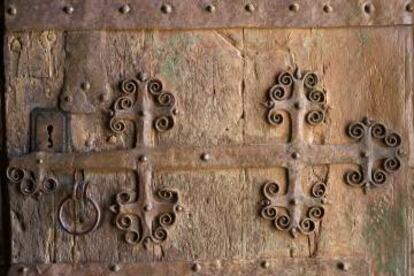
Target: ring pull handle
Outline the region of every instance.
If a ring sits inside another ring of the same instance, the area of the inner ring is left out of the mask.
[[[85,235],[96,230],[100,223],[101,217],[101,211],[99,206],[95,200],[87,195],[88,182],[84,180],[84,172],[76,170],[74,176],[74,185],[72,194],[65,198],[60,205],[58,211],[58,220],[63,230],[72,235],[78,236],[81,235]]]

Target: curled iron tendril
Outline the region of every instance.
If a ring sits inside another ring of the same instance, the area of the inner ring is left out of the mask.
[[[305,87],[309,89],[313,89],[314,88],[318,85],[319,81],[318,76],[314,73],[307,73],[304,78],[305,78],[304,83]]]
[[[41,193],[50,193],[54,192],[57,188],[59,184],[58,180],[52,176],[47,176],[42,180],[38,181],[42,183],[39,186],[32,172],[27,171],[23,169],[14,167],[9,167],[6,172],[6,176],[11,183],[17,184],[21,193],[26,196],[34,195],[38,195]]]
[[[121,90],[123,93],[131,95],[137,93],[138,91],[138,82],[134,79],[127,79],[129,80],[124,80],[121,84]]]
[[[161,81],[157,79],[153,79],[149,81],[148,84],[147,88],[150,93],[155,96],[157,96],[161,94],[163,90],[163,85]]]
[[[269,92],[269,96],[270,100],[275,101],[279,101],[284,100],[286,96],[286,92],[284,86],[277,84],[271,88]]]
[[[326,195],[327,187],[325,183],[319,182],[313,185],[311,192],[312,196],[316,198],[321,198],[325,196]]]
[[[286,71],[280,74],[278,78],[278,82],[282,85],[286,86],[290,86],[293,85],[293,76],[290,72],[286,72]]]
[[[325,115],[323,111],[319,110],[313,110],[315,111],[310,111],[306,116],[306,121],[311,125],[316,125],[321,123],[324,121]]]
[[[283,123],[283,115],[279,113],[276,111],[270,111],[268,114],[268,122],[273,125],[278,125],[282,123]]]
[[[317,103],[324,103],[325,101],[325,93],[319,90],[313,90],[308,93],[308,99],[310,102]]]
[[[174,120],[172,116],[160,116],[154,120],[154,126],[156,130],[160,132],[164,132],[169,130],[173,128],[175,123],[174,124]]]

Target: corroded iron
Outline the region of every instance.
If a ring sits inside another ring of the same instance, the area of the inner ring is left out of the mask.
[[[261,216],[266,219],[272,221],[276,229],[282,231],[289,231],[295,238],[299,232],[308,235],[314,232],[318,228],[318,223],[323,217],[325,213],[324,205],[326,202],[327,187],[325,183],[319,182],[313,184],[310,195],[298,196],[294,193],[289,193],[286,195],[281,195],[280,187],[278,183],[274,182],[266,182],[262,188],[262,192],[265,198],[262,202],[263,206],[261,210]]]
[[[28,196],[38,197],[45,193],[52,193],[58,188],[59,184],[58,180],[52,175],[46,175],[44,169],[36,170],[37,174],[32,171],[15,167],[9,167],[7,170],[6,175],[10,183],[18,185],[18,189],[23,195]],[[39,158],[37,162],[39,165]]]
[[[326,92],[317,88],[319,81],[318,76],[312,72],[302,72],[298,67],[293,73],[288,71],[280,73],[277,80],[277,84],[272,87],[269,91],[268,97],[269,99],[266,104],[269,110],[267,118],[269,123],[275,125],[281,124],[284,119],[281,111],[288,113],[291,117],[298,129],[293,132],[292,135],[296,134],[300,135],[303,126],[302,121],[305,117],[307,123],[311,125],[316,125],[322,123],[325,117],[326,107]],[[297,139],[301,139],[301,137],[293,137],[293,140]]]
[[[175,125],[175,108],[176,100],[173,94],[164,90],[162,82],[157,79],[152,79],[148,80],[144,74],[139,74],[138,78],[134,78],[126,80],[121,83],[120,88],[122,95],[118,97],[114,103],[111,112],[112,117],[109,124],[111,130],[117,134],[121,134],[125,132],[127,127],[126,121],[132,121],[135,125],[137,133],[140,125],[152,120],[154,128],[160,132],[168,131]]]
[[[413,24],[413,11],[412,4],[405,0],[388,1],[372,0],[368,2],[355,0],[349,1],[338,0],[334,1],[316,0],[312,1],[304,0],[291,1],[273,0],[266,0],[247,2],[243,0],[222,1],[218,3],[192,0],[171,0],[166,2],[149,0],[130,0],[127,4],[113,0],[107,1],[91,0],[87,2],[80,0],[70,0],[71,5],[62,6],[61,2],[50,0],[32,0],[29,6],[25,0],[9,0],[5,2],[6,12],[5,20],[7,31],[21,31],[55,29],[74,30],[107,29],[188,29],[211,28],[260,27],[264,28],[281,27],[321,27],[391,25]]]
[[[28,275],[50,276],[61,275],[83,275],[87,276],[102,275],[107,276],[117,274],[128,276],[143,275],[160,275],[183,276],[197,275],[197,273],[204,275],[259,275],[285,275],[287,266],[294,275],[302,275],[303,273],[315,275],[336,275],[339,269],[347,272],[351,275],[370,275],[370,265],[366,258],[356,257],[341,258],[341,263],[345,264],[346,269],[338,263],[338,259],[325,257],[311,258],[268,258],[264,261],[256,259],[244,260],[220,260],[174,261],[164,260],[161,262],[137,262],[113,264],[88,262],[90,263],[59,263],[37,264],[14,264],[10,270],[8,275],[22,275],[22,268],[26,268],[24,272]]]
[[[319,82],[317,74],[311,72],[302,72],[298,67],[293,73],[285,71],[280,74],[275,85],[269,90],[269,100],[266,105],[268,109],[267,121],[274,126],[282,124],[284,120],[281,111],[286,114],[290,121],[291,135],[288,147],[291,152],[292,162],[287,162],[288,176],[288,186],[286,195],[281,195],[278,182],[269,182],[263,185],[262,192],[265,199],[262,202],[261,217],[272,221],[277,230],[290,232],[294,238],[299,233],[308,235],[316,231],[319,221],[323,218],[325,211],[323,205],[326,201],[326,193],[327,187],[325,183],[317,183],[313,185],[310,197],[304,194],[302,183],[302,172],[305,166],[321,164],[318,159],[324,159],[325,153],[329,156],[342,155],[345,145],[329,146],[320,145],[318,152],[312,152],[304,137],[304,121],[313,126],[323,122],[326,108],[326,92],[316,88]],[[362,170],[354,170],[346,173],[345,178],[346,182],[354,186],[368,188],[372,185],[376,187],[385,183],[388,174],[397,171],[400,167],[400,155],[401,137],[396,133],[387,129],[384,125],[365,118],[362,122],[352,122],[348,128],[347,134],[359,144],[359,156],[350,163],[355,163],[360,166]],[[343,160],[332,158],[327,164],[343,163]],[[300,156],[307,156],[311,159],[304,163]],[[372,168],[380,161],[383,168]],[[378,141],[384,145],[378,145],[375,141]]]
[[[76,236],[88,234],[96,230],[100,223],[101,219],[101,211],[99,206],[96,201],[87,194],[87,190],[89,182],[85,181],[83,172],[77,171],[75,173],[75,182],[73,188],[73,193],[61,202],[58,209],[58,221],[62,228],[68,233]],[[92,216],[86,211],[92,208],[93,212]]]
[[[64,152],[67,150],[68,140],[68,115],[58,110],[52,109],[34,109],[31,115],[31,147],[32,151]]]
[[[168,228],[173,225],[176,220],[176,215],[178,204],[178,192],[164,188],[160,189],[153,194],[153,193],[148,185],[139,185],[139,191],[125,191],[121,192],[116,195],[116,204],[112,205],[110,209],[116,214],[115,223],[117,228],[125,232],[125,241],[129,244],[134,245],[143,243],[146,248],[150,242],[156,243],[160,243],[166,240],[168,236]],[[140,175],[140,183],[147,182],[144,178],[152,177],[144,171]]]
[[[355,122],[348,126],[348,135],[353,139],[359,142],[363,145],[363,151],[361,151],[361,157],[363,161],[359,170],[353,170],[348,172],[345,178],[347,183],[353,186],[362,187],[366,189],[383,185],[390,174],[400,169],[401,165],[401,143],[402,141],[400,135],[386,128],[386,126],[380,123],[365,118],[362,122]]]

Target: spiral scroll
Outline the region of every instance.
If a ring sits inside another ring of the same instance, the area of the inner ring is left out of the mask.
[[[313,126],[324,122],[326,111],[326,93],[324,90],[318,89],[319,79],[316,73],[310,72],[303,72],[298,68],[292,72],[285,71],[279,74],[276,84],[271,87],[268,92],[268,99],[265,105],[268,108],[266,118],[268,123],[275,126],[283,123],[283,119],[282,112],[288,113],[287,117],[292,118],[292,116],[304,116],[302,115],[298,115],[293,110],[301,109],[305,109],[305,115],[303,119],[309,124]]]
[[[146,74],[139,74],[137,78],[128,79],[121,82],[120,87],[121,95],[114,101],[113,106],[109,113],[111,117],[109,121],[109,126],[112,131],[119,135],[123,134],[127,131],[128,127],[132,126],[145,115],[145,110],[149,107],[145,107],[145,100],[139,100],[139,93],[143,93],[148,92],[154,103],[154,108],[151,110],[156,114],[152,114],[154,129],[159,132],[164,132],[173,128],[175,124],[176,107],[176,99],[174,94],[163,90],[164,88],[163,83],[157,79],[149,79],[146,77],[141,77]],[[128,124],[128,122],[132,122],[132,124]]]
[[[26,196],[34,196],[36,197],[44,193],[51,193],[55,191],[58,187],[59,183],[55,177],[51,176],[47,176],[42,179],[37,180],[33,172],[19,168],[13,167],[9,167],[6,172],[6,176],[10,183],[18,185],[18,188],[21,193]]]
[[[346,133],[354,140],[361,143],[362,157],[367,161],[362,163],[359,169],[347,171],[345,177],[346,183],[352,186],[363,187],[365,188],[382,186],[386,182],[390,175],[390,174],[399,170],[401,166],[400,153],[400,149],[402,141],[400,135],[388,129],[384,124],[365,118],[360,122],[354,122],[349,125]]]
[[[153,196],[147,198],[146,194],[140,195],[132,191],[125,191],[121,192],[116,195],[116,204],[112,205],[110,209],[116,214],[115,221],[115,226],[120,230],[125,232],[125,241],[132,245],[143,244],[146,249],[149,242],[158,243],[165,241],[168,237],[168,230],[176,221],[178,211],[183,207],[178,206],[178,192],[169,189],[163,188],[156,191]]]
[[[299,199],[300,195],[289,194],[285,195],[281,194],[280,185],[276,182],[270,181],[263,184],[262,189],[262,193],[265,198],[261,200],[261,207],[260,214],[263,219],[271,221],[276,230],[281,231],[289,231],[293,237],[296,237],[298,232],[307,235],[313,233],[317,228],[318,223],[325,215],[325,209],[322,205],[326,203],[327,185],[322,182],[318,182],[313,185],[311,189],[310,196],[305,199],[303,204]],[[291,215],[297,213],[298,208],[300,213],[300,217],[298,221],[297,217],[293,218]],[[297,203],[286,205],[282,202],[293,202],[293,201]],[[306,213],[302,213],[304,204],[307,208]]]

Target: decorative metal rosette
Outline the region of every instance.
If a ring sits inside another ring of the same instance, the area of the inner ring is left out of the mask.
[[[139,197],[135,192],[129,191],[125,191],[116,195],[116,204],[111,207],[111,211],[116,214],[115,223],[117,228],[125,232],[125,240],[128,244],[135,245],[143,243],[146,248],[150,242],[158,244],[164,241],[168,238],[168,229],[175,223],[177,212],[182,211],[182,207],[178,205],[178,193],[167,189],[158,190],[151,198]]]
[[[345,175],[345,179],[346,183],[353,186],[366,188],[382,186],[386,182],[389,175],[399,170],[401,166],[401,146],[402,140],[399,134],[387,128],[384,124],[373,121],[365,117],[361,122],[354,122],[350,124],[347,130],[347,134],[354,140],[361,143],[361,158],[360,169],[348,171]]]
[[[28,170],[23,169],[15,167],[9,167],[6,172],[6,175],[10,183],[18,185],[18,188],[21,193],[26,196],[33,196],[37,197],[44,193],[51,193],[55,191],[59,185],[58,181],[55,177],[49,176],[45,177],[39,181],[37,181],[34,173]]]
[[[266,105],[268,109],[267,118],[268,123],[275,125],[281,124],[284,120],[283,112],[288,112],[292,117],[294,110],[305,109],[305,120],[311,125],[316,125],[321,123],[324,121],[326,112],[326,93],[324,90],[318,89],[319,80],[317,75],[312,72],[303,72],[298,68],[293,72],[283,71],[277,78],[276,84],[270,88]]]
[[[317,230],[317,224],[325,216],[325,210],[323,206],[326,202],[327,187],[325,183],[319,182],[315,183],[312,188],[310,197],[304,197],[300,195],[280,195],[280,187],[278,183],[274,182],[267,182],[262,186],[262,191],[264,198],[261,203],[262,207],[260,213],[264,219],[272,221],[274,227],[280,231],[290,232],[293,237],[297,237],[298,233],[309,235]],[[302,212],[307,209],[306,213]],[[287,205],[283,204],[287,201]]]
[[[124,80],[120,85],[121,96],[116,99],[110,112],[111,118],[109,124],[111,130],[119,135],[126,131],[128,121],[133,122],[137,121],[137,116],[145,116],[146,108],[142,97],[139,97],[139,93],[144,93],[148,92],[153,100],[154,104],[153,108],[146,107],[154,113],[150,115],[153,119],[153,126],[157,131],[162,132],[170,130],[175,124],[175,115],[177,114],[175,97],[171,92],[164,91],[162,82],[157,79],[148,79],[147,75],[142,73],[135,78]]]

